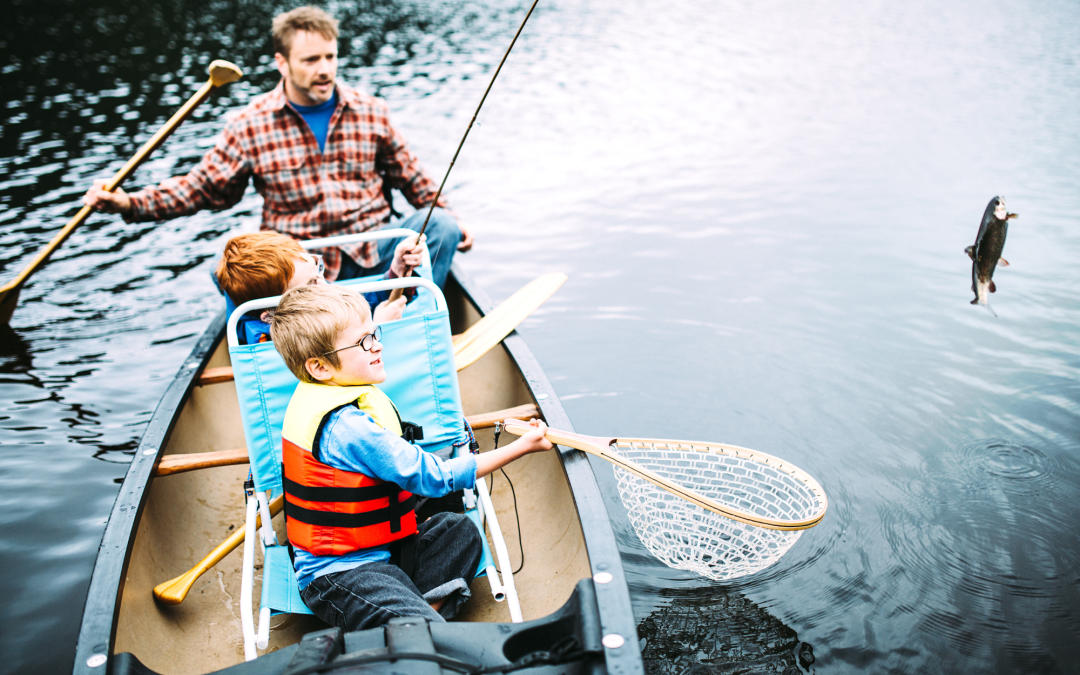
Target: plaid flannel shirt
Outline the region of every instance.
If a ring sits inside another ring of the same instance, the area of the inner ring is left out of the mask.
[[[411,153],[403,137],[390,126],[386,102],[337,83],[338,105],[332,116],[323,153],[310,127],[286,99],[283,80],[275,89],[254,99],[250,105],[229,120],[218,143],[187,176],[178,176],[131,194],[132,210],[125,218],[130,222],[161,220],[192,214],[204,208],[224,209],[240,201],[251,177],[256,190],[264,198],[262,228],[274,230],[301,240],[362,232],[379,228],[390,220],[390,208],[383,194],[382,171],[392,187],[400,190],[410,204],[419,209],[430,204],[438,188]],[[327,280],[335,279],[340,269],[342,250],[363,267],[371,267],[380,262],[375,242],[324,250]],[[441,197],[438,206],[448,206]]]

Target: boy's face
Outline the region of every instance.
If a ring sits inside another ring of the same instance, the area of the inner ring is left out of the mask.
[[[301,286],[322,284],[326,283],[324,276],[325,269],[322,256],[320,255],[303,254],[303,257],[293,258],[294,272],[287,285],[286,291]]]
[[[364,338],[374,333],[375,325],[370,316],[363,320],[356,318],[338,335],[334,344],[341,367],[334,368],[328,364],[325,358],[319,359],[309,358],[306,365],[310,374],[317,380],[324,384],[340,386],[350,386],[381,383],[387,378],[381,357],[382,347],[381,343],[372,337]],[[360,343],[370,344],[369,350],[364,350]]]

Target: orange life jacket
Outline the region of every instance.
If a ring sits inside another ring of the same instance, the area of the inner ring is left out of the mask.
[[[395,407],[385,394],[372,385],[344,387],[299,383],[287,409],[283,426],[283,478],[287,532],[291,544],[314,555],[342,555],[366,548],[383,545],[408,537],[416,532],[415,497],[398,486],[364,474],[334,468],[320,461],[316,454],[323,425],[331,413],[342,406],[354,405],[372,416],[377,423],[396,435],[401,435],[401,422]]]

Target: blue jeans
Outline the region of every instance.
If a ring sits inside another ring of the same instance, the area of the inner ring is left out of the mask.
[[[395,565],[388,563],[367,563],[352,569],[317,577],[301,591],[301,598],[317,617],[348,632],[378,627],[399,616],[420,616],[432,622],[441,622],[454,617],[471,594],[468,584],[474,578],[482,553],[480,535],[475,525],[466,515],[445,512],[436,514],[418,526],[414,569],[411,576]],[[440,609],[437,613],[430,604],[443,599]]]
[[[435,207],[425,232],[425,236],[432,259],[432,271],[433,281],[443,289],[458,244],[461,240],[461,231],[454,216],[444,209]],[[401,239],[390,239],[378,241],[379,263],[369,268],[362,267],[347,255],[342,255],[342,264],[338,279],[342,280],[381,274],[388,270],[392,262],[394,250]],[[427,216],[428,208],[423,208],[399,222],[389,224],[385,227],[404,228],[419,232]]]

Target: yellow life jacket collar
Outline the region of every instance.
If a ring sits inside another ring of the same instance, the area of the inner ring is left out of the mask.
[[[329,413],[343,406],[354,404],[373,418],[375,422],[398,437],[402,435],[402,423],[396,407],[386,394],[373,385],[339,386],[300,382],[287,408],[283,425],[283,437],[301,448],[318,454],[315,442]]]

